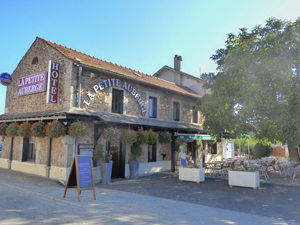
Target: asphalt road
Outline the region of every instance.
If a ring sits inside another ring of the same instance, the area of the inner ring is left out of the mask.
[[[298,224],[299,217],[294,209],[299,206],[298,197],[292,196],[297,191],[292,187],[275,187],[263,186],[258,190],[238,188],[230,188],[226,186],[226,182],[208,179],[203,183],[197,184],[189,182],[179,182],[176,174],[168,173],[162,173],[144,177],[134,181],[130,180],[113,183],[109,185],[96,184],[96,200],[93,199],[93,193],[89,190],[82,191],[80,203],[78,202],[76,189],[68,189],[65,199],[63,197],[64,187],[56,181],[42,177],[30,175],[0,168],[0,224],[132,224],[247,224]],[[287,209],[277,206],[284,203]],[[281,197],[271,198],[275,195]]]

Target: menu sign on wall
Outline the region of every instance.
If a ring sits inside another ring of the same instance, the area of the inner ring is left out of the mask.
[[[25,77],[18,79],[17,94],[17,96],[19,96],[36,93],[45,91],[45,77],[45,72],[42,72],[42,73]]]
[[[49,67],[47,89],[47,97],[46,102],[48,103],[57,104],[59,100],[59,94],[58,96],[59,88],[59,76],[60,64],[54,61],[49,60]]]

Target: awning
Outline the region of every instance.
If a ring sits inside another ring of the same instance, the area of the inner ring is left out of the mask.
[[[208,135],[198,134],[189,134],[181,133],[177,133],[177,139],[188,140],[216,140],[216,137]]]

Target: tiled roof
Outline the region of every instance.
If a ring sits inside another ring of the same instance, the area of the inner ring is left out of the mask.
[[[119,65],[99,59],[94,57],[78,51],[44,39],[39,37],[36,37],[51,46],[67,58],[73,60],[76,58],[80,59],[81,64],[97,68],[115,73],[129,77],[144,82],[160,87],[175,91],[180,93],[198,98],[201,98],[202,96],[187,87],[179,85],[150,75]]]

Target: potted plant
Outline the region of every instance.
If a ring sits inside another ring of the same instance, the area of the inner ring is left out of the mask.
[[[255,189],[260,187],[259,171],[258,170],[259,168],[255,165],[248,166],[241,162],[237,163],[237,162],[231,165],[233,166],[229,169],[228,174],[228,183],[230,187],[235,186],[248,187],[253,188]]]
[[[18,133],[18,136],[26,137],[30,137],[32,134],[31,128],[31,124],[29,122],[25,122],[19,125]]]
[[[151,145],[155,144],[157,141],[157,136],[155,132],[154,133],[152,129],[151,128],[148,132],[148,144]]]
[[[68,129],[68,134],[72,137],[76,137],[76,138],[84,136],[86,133],[86,128],[82,122],[81,121],[79,122],[75,122],[70,125]]]
[[[168,131],[163,131],[165,132],[161,132],[159,135],[159,142],[163,144],[167,143],[166,144],[171,142],[172,138],[172,136],[170,132]]]
[[[110,128],[105,128],[103,131],[102,137],[107,141],[109,142],[119,140],[120,138],[120,131],[115,127],[108,127]]]
[[[44,122],[40,121],[39,122],[33,123],[31,127],[32,136],[36,137],[40,137],[42,138],[46,136],[46,132],[45,128],[46,124]]]
[[[6,135],[12,137],[14,137],[18,135],[18,133],[19,125],[17,123],[13,123],[9,125],[6,130]]]
[[[101,179],[103,184],[107,184],[111,182],[112,166],[112,156],[107,152],[106,151],[104,155],[104,148],[102,143],[98,143],[93,152],[93,156],[96,161],[100,161]]]
[[[139,163],[138,158],[141,156],[142,152],[142,148],[138,143],[134,143],[131,147],[131,161],[129,162],[130,174],[130,179],[138,179],[139,171]]]
[[[129,129],[127,130],[126,131],[122,133],[121,137],[120,137],[122,142],[127,144],[132,145],[137,141],[137,132]]]
[[[58,121],[55,121],[48,123],[45,128],[46,130],[46,136],[50,137],[51,138],[57,138],[61,136],[64,136],[66,132],[66,128],[59,122]]]

